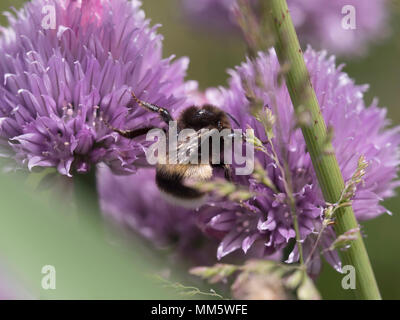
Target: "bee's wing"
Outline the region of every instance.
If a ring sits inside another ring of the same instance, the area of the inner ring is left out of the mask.
[[[177,149],[177,155],[178,163],[185,164],[190,163],[194,163],[198,160],[199,154],[198,156],[198,151],[201,146],[208,141],[211,136],[218,133],[218,129],[213,129],[211,130],[200,130],[195,132],[187,137],[185,142],[178,142]],[[202,147],[203,152],[209,152],[205,150],[204,151]]]

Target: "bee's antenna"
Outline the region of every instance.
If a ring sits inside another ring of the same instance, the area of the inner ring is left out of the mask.
[[[240,125],[237,119],[235,118],[230,114],[226,112],[225,112],[230,119],[231,117],[231,121],[232,119],[239,128],[240,128]]]
[[[133,91],[131,91],[131,94],[133,98],[136,102],[137,104],[143,107],[145,107],[144,102],[142,101],[138,98],[137,97]]]
[[[160,113],[160,109],[163,109],[155,105],[141,100],[135,95],[133,91],[131,91],[131,95],[138,105],[144,108],[150,110],[148,111],[156,112]]]
[[[171,121],[173,121],[173,119],[168,110],[164,108],[158,106],[154,104],[153,104],[143,101],[136,97],[136,96],[132,90],[131,93],[131,94],[136,103],[142,107],[152,112],[158,113],[161,117],[167,124]]]

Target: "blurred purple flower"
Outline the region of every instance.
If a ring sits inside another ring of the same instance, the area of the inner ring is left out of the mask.
[[[327,49],[338,54],[360,54],[364,52],[367,44],[381,38],[386,33],[388,16],[387,0],[331,0],[327,1],[313,0],[288,0],[288,5],[296,28],[301,41],[304,43],[310,43],[315,47]],[[226,31],[232,30],[237,30],[233,9],[237,0],[203,0],[201,1],[183,0],[184,14],[187,20],[199,27],[205,28],[215,31],[221,30]],[[355,29],[346,29],[342,27],[342,19],[347,16],[348,12],[347,10],[342,13],[342,8],[349,4],[355,8]],[[255,3],[258,1],[249,0]]]
[[[373,42],[382,38],[387,32],[387,25],[389,17],[389,4],[387,0],[372,0],[368,1],[360,0],[335,0],[327,1],[311,0],[305,1],[293,0],[289,0],[288,3],[298,34],[304,43],[309,43],[316,47],[330,50],[331,52],[339,54],[353,54],[358,55],[364,53],[369,42]],[[342,25],[342,20],[349,12],[345,9],[343,14],[342,9],[346,6],[353,6],[355,11],[355,29],[345,29]]]
[[[386,110],[378,108],[377,101],[373,101],[371,106],[366,107],[363,96],[368,86],[359,86],[342,71],[343,66],[335,67],[335,57],[327,57],[325,52],[318,53],[308,48],[304,55],[311,77],[326,123],[335,129],[333,143],[339,164],[345,180],[349,180],[356,168],[360,156],[364,155],[369,164],[364,179],[364,184],[359,185],[353,201],[353,207],[358,220],[371,219],[385,212],[385,208],[380,205],[380,200],[393,196],[395,187],[399,186],[399,181],[395,181],[399,162],[400,127],[387,128]],[[209,89],[206,94],[208,101],[223,108],[238,120],[242,129],[249,125],[255,129],[255,134],[262,142],[267,140],[263,126],[249,114],[249,105],[244,86],[249,86],[264,105],[269,106],[278,119],[275,128],[275,137],[273,141],[281,163],[286,159],[291,175],[301,235],[307,256],[315,240],[316,232],[320,229],[322,209],[325,205],[301,131],[297,129],[291,101],[285,85],[278,85],[277,80],[280,68],[275,52],[271,50],[268,54],[260,53],[255,62],[248,61],[230,72],[229,89]],[[280,170],[272,160],[263,153],[259,152],[255,156],[278,189],[276,193],[253,178],[237,176],[237,181],[248,186],[259,194],[241,206],[224,201],[211,204],[200,210],[200,218],[206,231],[222,239],[218,251],[218,259],[240,248],[245,252],[256,243],[263,242],[265,254],[270,254],[287,246],[290,239],[295,238],[295,233]],[[334,239],[333,229],[328,229],[321,243],[323,248],[328,248]],[[326,258],[339,269],[339,261],[336,252],[326,252]],[[257,71],[261,75],[266,89],[258,88]],[[296,249],[290,257],[290,261],[298,261]],[[315,259],[314,272],[319,269],[319,259]]]
[[[196,225],[196,215],[190,210],[175,206],[165,201],[161,196],[155,182],[155,169],[141,169],[136,174],[127,176],[116,176],[106,167],[102,165],[98,175],[98,186],[102,207],[105,217],[118,224],[136,232],[149,240],[159,248],[171,248],[179,256],[198,264],[211,264],[215,262],[215,253],[217,245],[214,239],[207,238]]]
[[[143,144],[139,141],[133,142],[114,133],[105,125],[104,120],[115,127],[123,129],[160,124],[158,117],[137,106],[131,99],[130,90],[142,99],[156,103],[173,111],[184,104],[184,76],[189,60],[184,58],[171,63],[172,58],[162,59],[162,36],[156,33],[157,26],[151,28],[140,6],[140,1],[115,0],[111,1],[101,0],[75,1],[63,0],[34,0],[15,13],[16,17],[7,12],[10,28],[0,28],[0,155],[15,158],[18,163],[31,169],[35,167],[56,167],[61,174],[70,176],[75,172],[87,172],[95,163],[106,162],[115,172],[127,173],[135,171],[135,163],[143,157]],[[56,15],[56,29],[45,29],[41,24],[46,15],[42,13],[43,6],[54,6]]]
[[[215,29],[218,31],[222,30],[225,31],[232,31],[233,28],[236,28],[233,15],[231,9],[236,0],[203,0],[199,1],[187,0],[181,0],[183,1],[182,5],[184,10],[184,19],[198,27],[212,30]]]

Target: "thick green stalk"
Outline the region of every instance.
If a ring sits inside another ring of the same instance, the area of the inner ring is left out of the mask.
[[[313,121],[301,127],[324,198],[327,203],[336,203],[339,199],[344,186],[344,181],[336,158],[333,152],[325,152],[331,148],[330,142],[327,136],[327,130],[309,75],[287,5],[286,0],[265,0],[269,9],[272,26],[275,37],[275,47],[279,61],[281,65],[290,65],[285,75],[286,84],[294,107],[297,112],[308,112]],[[379,291],[364,243],[361,235],[359,232],[357,240],[353,241],[351,247],[341,254],[343,264],[354,266],[356,273],[356,296],[361,299],[381,299]],[[358,226],[354,213],[351,207],[339,209],[336,216],[335,231],[339,235]]]

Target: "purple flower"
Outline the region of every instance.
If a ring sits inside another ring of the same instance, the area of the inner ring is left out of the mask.
[[[395,187],[399,185],[396,172],[399,159],[400,127],[389,128],[385,109],[378,108],[376,100],[367,108],[362,97],[368,86],[359,86],[342,71],[342,66],[336,67],[334,57],[328,57],[325,52],[318,53],[309,48],[305,53],[305,59],[326,123],[334,129],[333,144],[344,179],[349,180],[357,167],[359,157],[363,155],[368,163],[364,183],[359,185],[353,201],[353,207],[358,220],[371,219],[385,212],[385,208],[380,205],[380,200],[393,196]],[[242,127],[251,126],[261,141],[267,140],[264,128],[257,120],[249,115],[249,104],[244,87],[249,87],[254,91],[256,98],[269,107],[278,120],[274,127],[275,137],[272,141],[277,151],[280,164],[287,163],[292,180],[293,191],[300,228],[301,238],[304,242],[304,249],[306,256],[315,242],[315,236],[321,226],[322,211],[325,205],[301,131],[297,129],[292,104],[285,85],[279,85],[277,80],[280,68],[275,52],[271,50],[268,54],[260,53],[255,62],[248,61],[230,72],[229,88],[211,89],[206,93],[208,100],[212,103],[223,108],[237,119]],[[222,239],[218,251],[218,259],[240,248],[245,252],[256,243],[264,243],[264,254],[270,254],[284,248],[295,235],[291,214],[287,199],[288,195],[284,189],[282,172],[275,161],[259,151],[255,156],[276,187],[276,192],[248,176],[237,177],[237,182],[246,185],[258,195],[241,205],[218,201],[200,210],[200,218],[206,231]],[[323,248],[328,248],[334,239],[333,229],[328,229],[321,243]],[[339,261],[336,253],[326,251],[326,259],[339,269]],[[266,89],[259,88],[257,72],[260,74]],[[298,261],[296,249],[290,257],[290,261]],[[316,274],[319,266],[319,260],[315,259],[313,267]]]
[[[212,264],[215,260],[216,241],[209,239],[201,232],[196,223],[196,215],[190,210],[170,204],[162,198],[155,182],[155,169],[141,169],[136,174],[127,176],[116,176],[106,167],[102,165],[98,175],[98,187],[100,195],[102,209],[106,218],[121,226],[127,227],[128,231],[134,231],[146,238],[159,248],[171,248],[181,257],[201,264]]]
[[[288,0],[288,5],[296,28],[302,43],[309,43],[316,47],[327,49],[338,54],[362,54],[368,43],[381,38],[387,31],[388,12],[386,8],[387,0],[331,0],[327,1],[313,0]],[[216,31],[238,30],[233,12],[236,0],[204,0],[200,1],[182,0],[185,15],[188,21],[198,26]],[[355,28],[350,29],[342,27],[342,21],[347,24],[348,5],[353,6],[355,11]]]
[[[10,27],[0,29],[0,151],[3,156],[13,157],[19,165],[26,166],[30,169],[34,167],[56,167],[60,173],[69,176],[76,172],[87,172],[96,163],[105,162],[116,172],[125,173],[134,172],[136,162],[143,158],[143,143],[138,140],[134,142],[113,133],[106,124],[123,129],[133,129],[140,126],[160,125],[159,117],[139,107],[131,99],[131,90],[140,98],[163,106],[173,111],[183,106],[185,85],[183,80],[188,62],[186,58],[171,62],[172,58],[162,59],[162,36],[156,33],[157,26],[151,28],[138,1],[115,0],[111,1],[99,0],[82,1],[56,0],[35,0],[26,4],[15,16],[8,14]],[[47,28],[45,15],[41,11],[45,6],[55,8],[56,29]]]

